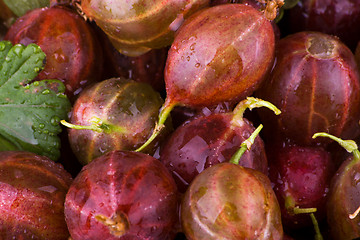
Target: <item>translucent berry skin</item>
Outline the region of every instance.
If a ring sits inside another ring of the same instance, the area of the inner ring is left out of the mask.
[[[127,240],[132,239],[155,240],[159,239],[170,240],[174,237],[174,227],[178,219],[178,197],[175,183],[167,169],[156,159],[146,154],[133,152],[117,151],[112,151],[96,159],[84,167],[74,180],[67,194],[65,204],[65,214],[66,220],[71,236],[75,240],[83,240],[114,239]],[[111,229],[100,222],[95,217],[100,214],[110,218],[120,214],[125,217],[129,227],[125,234],[121,236],[115,236]]]
[[[252,94],[264,79],[273,62],[275,41],[274,32],[270,22],[266,19],[262,13],[249,5],[239,4],[223,4],[198,11],[185,21],[178,31],[169,51],[165,71],[165,80],[168,102],[173,103],[180,103],[188,106],[195,107],[216,105],[221,102],[235,100],[240,100]]]
[[[360,197],[360,187],[359,183],[360,169],[360,164],[359,159],[352,156],[350,156],[343,162],[333,178],[330,186],[330,190],[327,205],[327,222],[328,222],[331,234],[334,240],[352,239],[356,239],[360,237],[360,217],[358,213],[354,219],[350,218],[349,214],[354,214],[359,207]]]
[[[175,32],[187,17],[199,9],[209,6],[211,0],[145,0],[141,1],[135,0],[118,1],[106,0],[83,0],[81,3],[81,9],[87,17],[95,21],[98,26],[105,32],[115,47],[123,54],[130,56],[138,56],[143,54],[153,48],[162,48],[171,45]]]
[[[287,13],[288,17],[285,21],[287,26],[286,30],[292,33],[303,31],[317,31],[337,36],[352,50],[355,49],[357,42],[360,38],[360,30],[356,26],[360,24],[360,0],[303,0],[298,2],[294,8],[289,9]]]
[[[198,174],[207,168],[222,162],[228,162],[239,148],[242,142],[249,138],[255,129],[252,124],[247,119],[243,119],[240,124],[232,124],[233,113],[220,113],[200,117],[191,120],[176,129],[170,136],[166,142],[162,147],[160,154],[160,160],[169,170],[172,174],[178,186],[179,192],[185,192],[187,188]],[[246,167],[255,169],[267,175],[268,167],[264,144],[261,138],[257,137],[250,151],[246,151],[240,159],[239,164]]]
[[[269,176],[281,208],[282,213],[283,227],[287,230],[299,229],[305,227],[310,227],[313,225],[309,214],[294,214],[293,207],[306,208],[316,208],[315,214],[317,221],[322,222],[326,216],[326,205],[331,179],[336,171],[329,152],[320,147],[305,147],[292,144],[271,144],[268,151],[269,163]]]
[[[66,194],[73,179],[69,173],[60,164],[53,161],[46,157],[37,155],[29,152],[15,151],[4,151],[0,153],[0,239],[38,239],[61,240],[69,238],[69,234],[64,216],[64,204]]]
[[[10,41],[14,44],[19,43],[26,45],[33,43],[39,45],[46,55],[46,63],[44,68],[37,77],[38,80],[47,79],[59,79],[65,84],[67,96],[73,101],[84,88],[91,83],[100,81],[103,68],[103,50],[95,33],[91,26],[77,13],[65,7],[56,6],[54,7],[35,9],[20,17],[10,28],[4,38]]]
[[[163,73],[167,55],[168,49],[167,47],[159,49],[153,49],[139,56],[132,57],[122,54],[117,50],[114,47],[104,33],[101,34],[101,39],[104,49],[105,57],[104,80],[113,77],[122,77],[134,80],[140,82],[144,82],[150,84],[153,88],[161,93],[165,92],[164,73]]]
[[[268,177],[258,171],[230,163],[220,163],[205,170],[196,177],[186,192],[181,204],[181,224],[188,240],[234,239],[272,239],[277,240],[283,238],[283,232],[280,209],[275,194],[272,189],[270,181]]]
[[[288,36],[280,40],[277,46],[276,57],[276,63],[269,77],[255,94],[256,96],[272,103],[279,108],[282,112],[279,116],[275,116],[258,108],[261,119],[264,124],[264,132],[268,139],[278,136],[282,136],[290,139],[296,143],[305,146],[321,144],[325,145],[332,141],[322,138],[312,139],[312,135],[318,132],[326,132],[344,139],[353,139],[359,135],[360,103],[360,78],[354,55],[339,39],[330,35],[318,32],[300,32]]]
[[[158,118],[158,113],[159,109],[164,102],[159,93],[154,90],[149,84],[136,82],[136,81],[123,78],[111,78],[95,84],[82,92],[76,101],[71,112],[70,122],[75,125],[85,126],[89,126],[93,124],[94,119],[98,119],[106,129],[100,132],[88,129],[84,129],[68,128],[68,133],[70,145],[74,153],[80,162],[84,165],[105,153],[114,150],[134,150],[146,141],[153,129]],[[167,126],[158,138],[149,146],[144,151],[150,154],[154,153],[155,149],[159,143],[161,136],[165,136],[171,128],[171,121],[167,121]]]

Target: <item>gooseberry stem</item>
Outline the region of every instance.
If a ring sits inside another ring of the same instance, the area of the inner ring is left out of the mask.
[[[294,214],[308,214],[313,213],[317,211],[317,208],[301,208],[297,206],[293,208],[293,209]]]
[[[323,239],[319,226],[318,222],[314,214],[315,213],[310,213],[310,216],[314,227],[315,233],[315,240],[323,240]]]
[[[65,126],[72,129],[81,130],[90,130],[95,131],[100,133],[104,132],[106,133],[110,133],[113,131],[124,133],[126,132],[126,128],[120,127],[121,126],[116,126],[106,123],[103,122],[100,118],[96,117],[89,121],[93,124],[89,125],[78,125],[70,123],[64,120],[61,120],[60,123]]]
[[[163,107],[161,109],[159,115],[159,119],[157,123],[156,123],[152,134],[143,145],[136,149],[135,152],[140,152],[146,148],[161,132],[161,131],[165,126],[165,122],[169,116],[172,109],[177,105],[175,104],[169,104],[165,103]]]
[[[263,127],[263,126],[264,125],[260,124],[251,135],[249,138],[242,142],[240,149],[239,148],[231,158],[229,162],[235,164],[239,164],[240,159],[242,156],[246,151],[246,150],[250,150],[253,143],[254,143],[255,139],[258,135]]]
[[[314,139],[319,136],[323,137],[327,137],[337,142],[348,152],[353,154],[354,160],[359,160],[360,158],[360,153],[358,149],[358,147],[355,141],[351,140],[343,140],[330,134],[323,132],[318,132],[320,133],[316,133],[311,137]]]
[[[289,196],[288,195],[285,199],[285,207],[290,214],[304,214],[313,213],[317,211],[317,208],[300,208],[299,206],[295,206],[295,202],[293,198]]]
[[[232,122],[235,123],[239,121],[242,121],[244,113],[247,109],[251,110],[255,108],[266,107],[273,111],[276,115],[279,115],[281,112],[276,106],[269,102],[258,98],[251,97],[247,97],[246,99],[241,101],[235,108],[233,112],[234,114],[234,116]]]
[[[287,210],[290,214],[309,214],[311,218],[314,227],[315,233],[315,240],[323,240],[322,233],[321,235],[320,229],[318,223],[314,214],[317,210],[317,208],[300,208],[299,206],[295,206],[295,203],[293,198],[291,197],[286,197],[285,202],[285,206]]]

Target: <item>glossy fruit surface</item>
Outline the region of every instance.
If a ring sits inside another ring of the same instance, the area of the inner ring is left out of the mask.
[[[311,145],[321,143],[328,143],[329,139],[312,139],[312,135],[317,132],[327,132],[334,135],[350,139],[354,138],[359,135],[360,103],[360,88],[359,73],[353,53],[335,37],[320,32],[300,32],[283,38],[277,45],[276,64],[273,69],[270,78],[266,80],[257,94],[255,95],[276,105],[283,112],[277,117],[260,109],[259,113],[264,125],[264,131],[270,139],[278,135],[289,138],[301,145]]]
[[[228,162],[235,152],[239,149],[242,142],[249,138],[252,133],[255,129],[250,121],[245,119],[239,124],[232,124],[233,113],[221,114],[219,113],[201,117],[194,119],[179,127],[172,133],[162,148],[160,155],[160,161],[169,169],[178,185],[179,191],[185,192],[188,186],[198,174],[207,168],[222,162]],[[240,160],[239,165],[255,169],[267,174],[268,167],[264,144],[261,138],[257,137],[250,151],[246,151]]]
[[[105,79],[112,77],[122,77],[134,80],[138,82],[144,82],[149,84],[157,91],[161,93],[165,90],[164,74],[163,72],[166,61],[168,49],[169,48],[153,49],[139,56],[133,57],[122,54],[115,49],[105,36],[102,36],[102,41],[106,58],[105,63],[104,75],[106,75]]]
[[[70,123],[78,126],[84,126],[84,129],[74,127],[68,129],[69,137],[69,141],[74,153],[82,164],[86,164],[105,153],[112,150],[134,150],[145,141],[152,132],[158,117],[158,111],[164,101],[160,96],[150,85],[123,78],[111,78],[95,84],[82,92],[73,107],[70,119]],[[159,137],[153,144],[146,149],[147,153],[152,153],[159,141]],[[85,128],[93,125],[95,129],[87,129]],[[168,133],[164,130],[163,134]]]
[[[287,20],[288,26],[288,30],[292,32],[297,32],[306,30],[317,31],[337,36],[353,50],[354,50],[358,40],[360,39],[360,29],[353,27],[360,24],[360,0],[300,0],[295,7],[288,10],[288,16]]]
[[[326,202],[330,186],[330,182],[335,170],[334,166],[331,159],[330,153],[319,147],[304,147],[296,145],[291,145],[285,144],[281,146],[277,146],[274,144],[270,144],[270,149],[267,153],[269,158],[269,176],[281,208],[283,224],[286,229],[289,230],[312,226],[311,218],[308,213],[297,213],[295,208],[306,209],[316,208],[315,214],[317,221],[322,221],[326,216]]]
[[[234,108],[235,103],[225,102],[223,102],[213,106],[198,108],[193,108],[182,106],[176,106],[171,112],[171,114],[173,125],[175,129],[181,125],[192,120],[192,119],[197,118],[203,116],[208,116],[212,114],[213,113],[222,113],[231,112]]]
[[[71,236],[74,240],[123,239],[140,239],[154,240],[161,239],[165,240],[172,239],[174,227],[178,217],[178,210],[177,191],[175,183],[167,169],[156,159],[146,154],[133,152],[113,151],[96,159],[84,167],[74,180],[67,194],[65,204],[65,217]],[[100,219],[108,219],[108,226]]]
[[[177,32],[174,41],[169,50],[164,74],[166,91],[166,98],[159,114],[159,120],[153,133],[145,144],[138,149],[140,150],[147,146],[159,133],[171,111],[176,106],[185,106],[193,108],[199,108],[207,106],[214,106],[223,102],[236,102],[250,96],[259,86],[265,78],[272,65],[274,59],[275,41],[274,31],[269,20],[259,11],[251,6],[243,4],[223,4],[200,10],[189,17],[181,26]]]
[[[335,240],[350,239],[360,238],[360,218],[359,214],[355,214],[360,205],[360,188],[359,184],[360,170],[360,164],[359,159],[355,160],[353,156],[351,156],[341,165],[333,179],[330,187],[329,198],[327,205],[327,220],[330,227],[331,234]],[[356,217],[350,217],[353,213]]]
[[[274,54],[274,32],[270,23],[261,12],[250,6],[241,4],[224,4],[198,11],[185,21],[178,31],[174,41],[169,51],[165,71],[165,78],[168,106],[177,103],[193,107],[214,105],[224,101],[239,100],[251,95],[261,82],[272,65]]]
[[[81,0],[81,9],[87,17],[95,21],[98,26],[106,33],[116,49],[117,49],[123,54],[130,56],[138,56],[154,48],[160,48],[168,46],[172,43],[175,32],[187,17],[197,10],[208,6],[210,0],[144,0],[140,1],[136,0],[122,0],[118,1],[106,0]]]
[[[0,239],[39,239],[60,240],[67,239],[69,235],[64,217],[64,206],[65,196],[72,181],[71,175],[59,164],[54,162],[47,157],[36,155],[30,152],[10,151],[2,151],[0,155]]]
[[[14,44],[19,43],[26,45],[33,43],[38,44],[47,56],[45,67],[37,77],[38,80],[47,79],[60,79],[65,85],[66,89],[66,93],[71,100],[74,100],[84,87],[93,82],[99,81],[102,73],[103,59],[103,53],[96,36],[93,30],[87,22],[77,13],[64,7],[52,7],[50,8],[39,8],[31,11],[21,17],[14,23],[6,34],[5,39],[10,41]]]
[[[263,174],[255,170],[250,169],[231,163],[221,163],[208,168],[198,175],[191,184],[184,196],[181,206],[181,221],[186,236],[189,240],[206,239],[278,239],[282,239],[283,233],[280,210],[275,194],[272,189],[269,179]]]

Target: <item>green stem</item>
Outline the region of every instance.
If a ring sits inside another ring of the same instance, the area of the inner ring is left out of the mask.
[[[242,142],[240,149],[237,150],[235,154],[231,157],[230,162],[231,163],[235,164],[239,164],[240,159],[245,152],[246,150],[250,150],[251,147],[255,140],[255,139],[258,135],[263,127],[263,126],[261,123],[251,135],[249,138]]]
[[[358,147],[355,141],[351,140],[343,140],[330,134],[323,132],[318,132],[320,133],[316,133],[311,137],[314,139],[319,136],[323,137],[327,137],[337,142],[348,152],[353,154],[354,160],[359,160],[360,158],[360,153],[358,149]]]
[[[244,100],[242,100],[235,108],[233,112],[234,114],[233,122],[234,121],[242,120],[243,118],[244,113],[246,109],[252,110],[254,108],[266,107],[273,111],[276,115],[279,115],[281,112],[276,106],[269,102],[261,99],[252,97],[249,97]]]
[[[315,240],[323,240],[323,239],[319,226],[318,222],[314,214],[315,213],[310,213],[310,217],[311,217],[315,232]]]
[[[295,202],[293,198],[294,197],[287,196],[285,199],[285,207],[290,214],[304,214],[313,213],[317,211],[317,208],[300,208],[299,206],[295,206]]]
[[[314,214],[317,210],[317,208],[300,208],[297,206],[293,208],[294,215],[295,214],[309,214],[311,218],[314,227],[315,233],[315,240],[323,240],[322,234],[321,234],[320,230],[319,225]]]
[[[165,122],[169,116],[172,109],[178,104],[166,104],[165,102],[165,104],[162,108],[159,114],[159,119],[157,123],[156,123],[152,134],[144,144],[135,150],[137,152],[139,152],[143,150],[159,135],[161,131],[165,126]]]
[[[311,218],[314,227],[315,233],[315,240],[323,240],[318,223],[314,214],[317,210],[317,208],[300,208],[299,206],[295,206],[295,203],[293,198],[288,196],[285,200],[285,206],[287,210],[290,214],[309,214]]]
[[[294,215],[295,214],[306,214],[313,213],[317,211],[317,208],[300,208],[297,206],[293,208]]]
[[[64,120],[61,120],[60,123],[65,126],[72,129],[81,130],[90,130],[98,132],[103,132],[103,129],[99,127],[99,124],[95,123],[94,123],[90,125],[85,126],[81,125],[76,125],[68,122]]]
[[[108,134],[112,132],[113,131],[117,132],[124,133],[126,132],[126,128],[121,127],[105,123],[99,118],[98,117],[94,117],[90,122],[93,124],[89,125],[78,125],[70,123],[64,120],[61,120],[60,123],[65,126],[72,129],[81,130],[90,130],[95,131],[100,133],[104,132]]]

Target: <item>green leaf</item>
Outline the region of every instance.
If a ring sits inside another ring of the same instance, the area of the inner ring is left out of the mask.
[[[57,135],[61,132],[60,119],[66,119],[71,106],[70,102],[64,93],[65,88],[62,82],[58,80],[52,80],[32,81],[43,67],[46,56],[39,46],[32,44],[26,46],[19,44],[13,46],[9,41],[2,41],[0,44],[0,143],[1,145],[0,150],[24,150],[47,156],[54,160],[58,159],[60,155],[60,139]]]
[[[50,5],[50,1],[48,0],[3,0],[4,2],[13,13],[19,17],[23,15],[27,12],[36,8],[40,8],[49,6]]]

